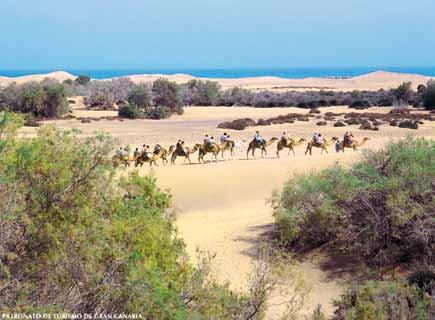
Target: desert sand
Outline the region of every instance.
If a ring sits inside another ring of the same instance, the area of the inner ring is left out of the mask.
[[[404,82],[411,82],[414,89],[420,84],[425,84],[431,77],[413,74],[394,73],[382,71],[375,72],[355,77],[344,79],[315,78],[295,79],[288,79],[276,77],[257,77],[232,79],[218,78],[199,78],[205,80],[217,81],[225,89],[237,87],[253,90],[270,90],[277,91],[300,90],[335,90],[339,91],[368,90],[388,89],[396,87]],[[75,76],[63,71],[58,71],[46,74],[32,75],[13,78],[0,77],[0,86],[4,86],[14,82],[21,84],[30,81],[40,81],[47,77],[61,81],[68,79],[75,79]],[[143,75],[131,75],[126,77],[137,83],[142,82],[151,82],[159,78],[166,78],[180,84],[185,83],[195,78],[191,76],[183,74],[166,75],[156,74],[145,74]]]
[[[177,223],[181,237],[185,240],[189,254],[194,257],[197,248],[216,254],[214,272],[221,281],[230,281],[233,289],[246,290],[249,275],[256,263],[252,255],[262,235],[270,229],[273,222],[272,209],[267,202],[274,190],[279,190],[287,179],[296,174],[322,169],[337,162],[347,166],[363,155],[364,149],[379,148],[387,142],[411,134],[429,137],[435,136],[435,122],[425,122],[418,131],[383,125],[379,131],[360,131],[355,125],[336,129],[329,123],[327,127],[315,127],[315,119],[309,122],[297,122],[291,124],[249,128],[243,131],[226,130],[238,144],[235,160],[224,159],[217,163],[197,164],[197,154],[191,156],[194,164],[188,165],[178,158],[175,166],[161,166],[151,169],[147,166],[139,169],[142,174],[152,174],[156,176],[161,187],[171,191],[177,215]],[[159,143],[167,147],[182,138],[188,146],[201,141],[206,132],[217,137],[224,132],[216,128],[219,122],[248,116],[254,119],[275,116],[292,112],[305,113],[309,110],[293,108],[277,108],[267,109],[240,107],[187,107],[183,116],[174,116],[166,120],[136,120],[112,121],[104,120],[82,123],[75,119],[46,121],[62,129],[79,128],[83,137],[99,131],[109,132],[118,139],[120,145],[130,144],[134,148],[145,143],[151,145]],[[319,130],[325,137],[342,136],[345,130],[352,130],[357,139],[370,136],[369,144],[357,152],[350,150],[337,154],[331,146],[329,154],[320,155],[320,150],[314,150],[312,156],[304,156],[304,145],[296,147],[296,156],[288,155],[286,150],[282,151],[280,160],[275,157],[276,145],[269,147],[267,157],[262,160],[258,150],[256,160],[245,160],[247,144],[258,128],[266,139],[285,131],[292,137],[308,139],[314,130]],[[342,291],[346,281],[321,268],[322,257],[321,253],[294,263],[294,268],[313,289],[304,310],[309,312],[320,302],[328,315],[332,313],[331,299],[337,298]],[[284,307],[278,304],[286,297],[278,292],[273,295],[267,319],[276,319]],[[343,112],[356,111],[342,107],[319,108],[323,112]],[[24,128],[21,134],[32,136],[35,128]],[[370,112],[388,112],[390,108],[369,108]],[[90,116],[86,110],[74,110],[75,115]]]

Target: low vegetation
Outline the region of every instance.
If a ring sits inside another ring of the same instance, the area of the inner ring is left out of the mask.
[[[16,112],[25,113],[37,118],[52,118],[64,115],[68,110],[68,103],[65,89],[63,85],[53,81],[47,80],[40,82],[32,82],[19,85],[15,84],[11,84],[0,91],[0,111],[5,110]]]
[[[332,106],[349,106],[353,108],[362,109],[368,108],[372,106],[391,106],[412,105],[416,107],[423,106],[424,94],[422,90],[413,91],[410,83],[404,83],[397,88],[389,90],[367,91],[362,91],[342,92],[329,90],[307,91],[294,91],[290,90],[283,92],[277,92],[265,90],[256,92],[239,88],[234,88],[226,90],[220,90],[220,86],[215,82],[207,81],[194,80],[189,83],[184,91],[183,98],[184,104],[206,106],[210,105],[221,106],[237,106],[270,107],[289,107],[312,108]]]
[[[337,165],[321,172],[299,176],[287,182],[282,193],[274,197],[275,210],[274,215],[279,238],[287,246],[309,246],[313,247],[323,245],[352,254],[371,266],[382,267],[405,263],[433,266],[435,262],[434,248],[435,242],[435,222],[433,215],[435,196],[435,142],[431,140],[409,138],[389,145],[383,150],[366,153],[363,160],[357,163],[350,169]]]
[[[363,284],[354,286],[347,291],[339,300],[335,301],[336,311],[333,320],[348,320],[365,319],[369,320],[386,319],[414,319],[429,320],[435,314],[431,314],[434,310],[430,311],[432,303],[431,298],[426,292],[417,286],[405,281],[368,281]]]
[[[435,110],[435,81],[433,80],[431,81],[429,81],[426,88],[422,88],[422,91],[424,103],[425,108],[429,110]]]
[[[329,125],[327,121],[333,126],[359,125],[359,128],[363,130],[379,130],[379,126],[389,124],[392,126],[397,126],[402,128],[417,129],[423,120],[428,121],[435,121],[435,116],[430,114],[416,113],[411,113],[407,108],[397,108],[386,114],[382,113],[364,112],[358,113],[354,112],[346,113],[340,113],[326,112],[323,116],[313,112],[309,112],[308,114],[292,113],[287,114],[265,119],[260,119],[257,121],[247,118],[237,119],[232,121],[228,121],[218,124],[218,128],[232,129],[237,130],[242,130],[248,127],[257,126],[263,126],[277,124],[284,124],[293,123],[296,121],[308,121],[312,118],[326,120],[324,121],[317,121],[316,125],[323,126]]]
[[[339,320],[366,319],[432,319],[435,314],[435,257],[434,253],[435,241],[435,223],[433,210],[435,206],[435,141],[408,137],[409,138],[392,143],[383,150],[369,152],[364,155],[362,160],[348,168],[337,165],[323,171],[297,176],[286,183],[282,192],[273,196],[274,214],[278,242],[283,250],[313,249],[320,246],[334,258],[337,253],[352,255],[355,264],[366,265],[372,269],[365,277],[374,279],[353,285],[335,302],[336,310],[333,319]],[[382,271],[401,266],[410,271],[415,270],[407,279],[403,276],[396,280],[382,280]],[[313,319],[327,319],[319,308],[313,315]]]

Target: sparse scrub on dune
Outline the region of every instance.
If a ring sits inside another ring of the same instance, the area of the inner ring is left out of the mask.
[[[287,182],[282,193],[274,197],[275,210],[274,215],[280,240],[288,246],[316,246],[325,244],[334,249],[352,253],[370,265],[379,267],[392,265],[403,262],[434,265],[435,259],[433,248],[435,244],[435,221],[432,216],[435,205],[435,142],[431,140],[408,138],[388,145],[384,150],[366,153],[363,159],[349,169],[337,165],[321,172],[299,176]]]
[[[337,308],[332,319],[337,320],[350,320],[365,319],[369,320],[386,319],[410,319],[429,320],[433,314],[431,298],[427,295],[420,288],[405,281],[369,281],[362,284],[353,286],[338,300],[334,303]]]
[[[80,75],[73,81],[80,85],[85,86],[91,81],[91,78],[89,76],[85,75]]]
[[[172,112],[180,114],[184,113],[183,112],[183,104],[179,94],[179,89],[176,83],[163,78],[157,80],[153,82],[152,88],[154,105],[169,108]]]
[[[126,78],[119,78],[106,81],[92,81],[87,85],[89,92],[85,99],[85,104],[90,107],[99,108],[113,108],[115,104],[119,101],[127,100],[129,94],[136,86],[132,81]]]
[[[423,92],[423,96],[424,104],[425,108],[429,110],[435,110],[435,81],[433,80],[431,81],[429,81],[426,88],[421,92]]]
[[[405,105],[421,106],[424,92],[421,90],[414,92],[410,83],[404,83],[397,88],[388,90],[366,91],[341,92],[337,91],[322,90],[318,91],[291,91],[279,92],[264,90],[255,92],[246,89],[236,88],[221,90],[217,82],[207,81],[193,80],[187,86],[183,86],[183,100],[186,105],[245,106],[250,106],[262,108],[275,107],[296,107],[313,109],[318,107],[337,106],[348,106],[358,109],[365,109],[374,106],[392,106],[396,104]]]
[[[220,90],[220,86],[218,82],[212,81],[192,80],[187,83],[187,90],[188,94],[184,97],[186,104],[193,105],[204,106],[208,106],[217,105],[219,101]]]
[[[53,118],[60,117],[68,111],[68,104],[66,91],[64,86],[56,81],[50,79],[46,79],[41,82],[31,82],[20,85],[12,84],[1,90],[0,91],[0,110],[7,110],[20,113],[26,113],[38,118]]]

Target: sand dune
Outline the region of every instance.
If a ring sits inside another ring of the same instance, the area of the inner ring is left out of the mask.
[[[215,81],[219,82],[223,88],[227,88],[240,87],[252,90],[272,90],[276,91],[299,90],[321,90],[319,89],[348,91],[355,90],[373,90],[394,88],[404,82],[412,82],[414,89],[420,84],[425,83],[432,78],[430,77],[413,74],[394,73],[382,71],[378,71],[364,75],[346,79],[313,78],[297,79],[288,79],[276,77],[257,77],[232,79],[226,78],[202,78],[200,79]],[[68,79],[74,79],[74,76],[66,72],[59,71],[46,74],[34,75],[12,78],[0,77],[0,85],[6,85],[13,82],[20,83],[31,81],[40,81],[46,78],[52,78],[61,81]],[[155,74],[144,74],[142,75],[133,75],[126,77],[137,83],[144,82],[152,82],[159,78],[166,78],[179,84],[185,83],[195,78],[193,76],[182,74],[167,75]]]

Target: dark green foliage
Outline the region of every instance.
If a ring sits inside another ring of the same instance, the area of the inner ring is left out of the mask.
[[[163,78],[154,81],[152,88],[152,91],[154,95],[154,105],[166,107],[172,110],[173,112],[182,113],[182,102],[180,97],[178,94],[178,87],[176,83]]]
[[[233,121],[225,122],[218,124],[217,128],[228,129],[239,130],[243,130],[250,126],[255,126],[256,124],[257,123],[253,120],[249,118],[244,118],[242,119],[237,119]]]
[[[143,111],[134,104],[130,104],[132,103],[124,105],[120,107],[119,108],[118,113],[119,117],[123,118],[134,119],[143,118]]]
[[[79,75],[75,80],[76,83],[80,85],[85,86],[91,81],[91,78],[89,76],[83,75]]]
[[[162,106],[154,106],[156,107],[151,107],[147,109],[144,113],[144,117],[149,119],[153,119],[155,120],[168,118],[171,116],[172,112],[170,108]]]
[[[10,111],[32,114],[34,117],[43,118],[51,118],[60,117],[68,111],[68,103],[66,97],[65,87],[61,84],[51,81],[44,81],[37,83],[28,83],[21,85],[13,84],[3,89],[0,94],[3,107],[0,104],[0,109],[5,109],[6,105]]]
[[[382,281],[370,281],[361,285],[353,287],[334,303],[337,308],[333,320],[377,320],[381,319],[390,320],[410,319],[423,320],[431,320],[431,298],[427,296],[419,289],[415,286],[404,282]]]
[[[219,99],[220,91],[220,85],[216,82],[212,81],[192,80],[186,83],[191,95],[191,99],[190,104],[202,106],[209,106],[216,105]]]
[[[420,269],[411,274],[408,278],[408,280],[411,284],[415,284],[417,286],[422,290],[430,295],[435,295],[435,272],[427,268],[423,269],[420,266]]]
[[[410,262],[434,264],[435,222],[433,215],[435,196],[435,142],[431,140],[408,138],[399,142],[391,144],[384,150],[367,153],[362,161],[358,162],[349,170],[338,165],[320,172],[297,177],[287,182],[281,194],[274,199],[276,208],[274,215],[280,238],[286,245],[310,245],[331,244],[331,248],[338,249],[353,253],[369,264],[379,266],[391,265],[400,262]]]
[[[406,104],[409,100],[411,96],[412,92],[412,83],[410,82],[405,82],[400,85],[395,89],[393,90],[393,94],[396,98],[397,100],[406,102]]]
[[[112,139],[103,135],[79,139],[70,132],[62,132],[50,127],[42,128],[35,139],[17,139],[15,133],[22,120],[13,114],[0,113],[0,312],[27,313],[37,312],[101,313],[140,313],[144,319],[248,319],[248,314],[261,319],[262,308],[256,309],[255,300],[232,292],[227,285],[220,285],[211,277],[208,257],[201,258],[198,267],[190,266],[182,241],[178,238],[173,220],[168,210],[171,205],[171,196],[157,187],[155,179],[150,176],[140,177],[136,171],[118,181],[114,179],[110,157],[113,147]]]
[[[151,106],[151,93],[148,87],[141,85],[142,86],[137,86],[132,89],[129,93],[127,99],[128,102],[137,106],[140,108],[145,109]]]
[[[429,110],[435,110],[435,81],[433,80],[432,80],[427,83],[427,87],[423,95],[424,105],[425,108]]]

